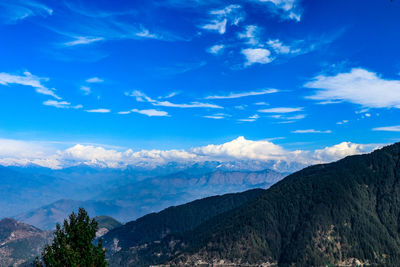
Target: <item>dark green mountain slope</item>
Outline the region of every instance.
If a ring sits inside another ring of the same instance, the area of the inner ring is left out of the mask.
[[[106,228],[107,230],[111,230],[118,227],[122,226],[122,224],[113,218],[109,216],[98,216],[94,218],[98,223],[98,228]]]
[[[261,195],[266,190],[258,189],[254,189],[242,193],[228,194],[220,196],[216,196],[194,201],[187,204],[168,208],[158,213],[154,213],[150,214],[112,230],[103,237],[105,247],[107,247],[110,253],[116,252],[121,250],[121,254],[128,251],[129,248],[139,245],[160,240],[169,233],[182,233],[192,229],[214,216],[239,206]]]
[[[121,226],[123,225],[120,222],[109,216],[97,216],[94,218],[98,223],[98,229],[96,233],[96,237],[98,237],[98,238],[103,236],[111,230]]]
[[[212,218],[195,229],[182,235],[169,235],[158,244],[154,243],[131,250],[130,263],[136,266],[169,262],[176,266],[202,263],[265,264],[276,263],[280,266],[317,266],[336,265],[347,266],[367,264],[375,266],[398,266],[400,259],[400,142],[366,155],[348,157],[335,163],[312,166],[289,176],[269,189],[260,197],[236,209]]]

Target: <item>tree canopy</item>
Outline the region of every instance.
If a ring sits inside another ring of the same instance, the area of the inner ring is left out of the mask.
[[[96,246],[93,242],[96,236],[96,232],[99,224],[94,219],[90,219],[87,212],[82,208],[80,208],[77,214],[73,212],[69,217],[69,219],[64,220],[63,226],[57,224],[53,242],[51,245],[46,245],[41,259],[37,258],[34,263],[36,267],[47,266],[56,266],[87,267],[91,266],[102,267],[108,265],[105,256],[105,251],[103,248],[101,239]]]

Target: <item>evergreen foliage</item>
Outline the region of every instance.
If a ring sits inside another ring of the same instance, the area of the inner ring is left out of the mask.
[[[104,267],[108,265],[105,259],[105,250],[103,249],[101,239],[96,246],[93,244],[98,226],[98,224],[95,219],[90,219],[86,211],[82,208],[80,208],[78,214],[73,212],[69,217],[69,220],[64,220],[63,226],[57,224],[53,242],[51,245],[46,245],[46,246],[42,254],[42,261],[38,257],[34,264],[37,267],[47,266],[45,267],[59,267],[63,266],[78,267]]]
[[[103,237],[105,246],[112,245],[115,239],[119,240],[118,246],[122,247],[123,250],[135,246],[150,242],[160,240],[168,234],[175,233],[183,233],[196,227],[214,216],[235,208],[240,206],[249,201],[254,199],[266,191],[262,189],[253,189],[239,193],[226,194],[221,196],[215,196],[197,200],[182,205],[170,207],[158,213],[152,213],[114,229],[109,232]]]

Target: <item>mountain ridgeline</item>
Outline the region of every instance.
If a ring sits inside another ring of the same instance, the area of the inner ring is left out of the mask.
[[[178,206],[170,207],[158,213],[149,214],[112,230],[103,237],[105,247],[112,253],[122,250],[121,253],[125,253],[127,249],[150,242],[159,241],[168,234],[173,233],[183,233],[196,227],[211,218],[217,215],[240,206],[249,201],[254,199],[262,194],[266,190],[260,189],[253,189],[242,193],[228,194],[220,196],[215,196],[202,199]]]
[[[211,196],[244,191],[256,188],[267,188],[283,178],[286,175],[271,170],[253,171],[229,171],[215,170],[211,172],[204,173],[204,169],[194,168],[162,176],[148,177],[138,181],[134,173],[126,171],[129,175],[119,170],[115,173],[109,170],[94,170],[85,168],[79,169],[56,171],[61,178],[70,181],[72,180],[67,178],[67,174],[71,172],[75,178],[80,177],[79,181],[84,179],[91,180],[102,177],[104,183],[101,189],[90,181],[79,182],[92,189],[92,197],[84,199],[65,199],[66,194],[70,191],[66,189],[57,201],[19,214],[7,214],[18,220],[33,225],[41,229],[54,229],[56,223],[61,222],[73,211],[77,211],[80,206],[86,209],[91,216],[108,215],[120,221],[131,221],[150,213],[159,211],[171,206],[180,205],[194,200]],[[5,192],[3,202],[9,201]],[[43,188],[43,195],[49,189]],[[104,178],[109,174],[111,178]],[[26,202],[29,207],[28,196]],[[19,209],[15,207],[14,212]]]
[[[215,216],[186,231],[168,234],[160,240],[147,241],[138,235],[134,238],[142,242],[131,242],[126,249],[114,254],[110,259],[111,265],[134,266],[145,266],[161,264],[168,264],[174,266],[183,266],[200,264],[229,265],[237,266],[242,265],[267,266],[271,265],[286,266],[348,266],[361,265],[384,266],[397,266],[400,261],[400,142],[365,155],[351,156],[334,163],[311,166],[293,174],[274,185],[256,198],[238,207]],[[117,233],[122,237],[124,228],[117,228],[108,234]],[[195,208],[186,212],[194,212]],[[127,235],[132,233],[127,229]]]

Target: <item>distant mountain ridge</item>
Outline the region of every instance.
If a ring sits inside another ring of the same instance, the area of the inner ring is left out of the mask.
[[[267,188],[284,177],[284,175],[270,170],[256,171],[258,172],[218,171],[220,170],[209,173],[198,172],[197,174],[181,172],[160,176],[148,178],[142,180],[130,182],[124,181],[112,183],[107,186],[108,189],[103,191],[87,200],[79,200],[63,199],[26,212],[14,215],[15,219],[34,225],[42,229],[53,229],[56,222],[60,222],[73,211],[77,211],[78,207],[84,207],[91,216],[108,214],[120,221],[130,221],[152,212],[156,212],[168,207],[183,204],[193,200],[210,196],[243,191],[255,188]]]
[[[80,207],[84,207],[91,216],[97,216],[102,214],[106,214],[111,215],[117,213],[123,212],[122,208],[113,202],[101,201],[81,201],[66,199],[62,199],[45,206],[32,210],[28,212],[13,216],[14,219],[24,222],[28,224],[33,225],[39,228],[48,230],[55,229],[56,223],[62,223],[64,219],[66,219],[71,212],[77,212]]]
[[[151,242],[130,248],[123,253],[117,253],[111,259],[115,266],[145,266],[161,264],[168,264],[174,266],[202,265],[257,266],[352,266],[356,265],[389,266],[398,266],[400,259],[400,142],[365,155],[351,156],[334,163],[312,166],[288,176],[268,189],[258,197],[236,208],[213,217],[191,230],[181,233],[169,234],[157,242]]]

